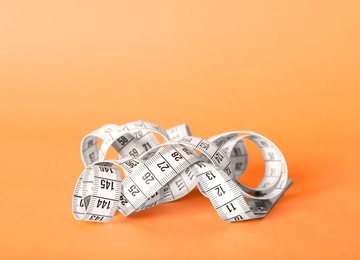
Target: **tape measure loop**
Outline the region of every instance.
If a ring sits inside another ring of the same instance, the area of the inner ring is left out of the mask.
[[[76,183],[73,195],[72,209],[75,219],[97,222],[106,222],[110,220],[117,208],[125,217],[136,211],[142,210],[183,197],[197,185],[200,190],[210,201],[218,214],[224,221],[235,222],[264,217],[292,182],[288,177],[286,161],[280,150],[270,140],[256,133],[243,131],[230,132],[215,136],[207,140],[191,135],[189,127],[185,124],[171,128],[166,131],[154,124],[142,121],[136,121],[119,126],[112,124],[105,125],[85,136],[82,140],[80,147],[82,160],[86,168],[81,174]],[[249,139],[256,144],[261,151],[265,162],[265,170],[263,178],[255,188],[248,187],[237,180],[246,170],[248,162],[248,156],[244,140]],[[104,160],[110,147],[114,148],[120,157],[112,160]],[[155,135],[161,136],[165,141],[160,141]],[[199,152],[200,156],[196,155],[195,150]],[[123,181],[121,174],[123,171]]]

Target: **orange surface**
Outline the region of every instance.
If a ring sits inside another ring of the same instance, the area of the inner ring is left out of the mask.
[[[100,259],[221,259],[230,258],[356,259],[360,257],[359,199],[360,95],[360,1],[110,1],[5,1],[0,1],[0,114],[1,120],[0,259]],[[223,222],[212,208],[211,203],[196,190],[183,199],[125,217],[118,213],[108,224],[87,223],[74,220],[71,211],[71,197],[76,180],[83,169],[79,152],[81,137],[105,123],[123,124],[139,119],[154,122],[165,128],[188,122],[194,135],[207,138],[215,134],[233,130],[251,130],[264,135],[276,143],[285,155],[293,184],[265,219],[231,224]]]

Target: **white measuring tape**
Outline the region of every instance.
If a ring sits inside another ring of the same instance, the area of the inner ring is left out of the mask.
[[[192,136],[187,125],[180,125],[166,131],[154,124],[141,121],[137,121],[119,126],[111,124],[103,126],[84,137],[81,143],[81,156],[85,167],[76,184],[73,196],[72,205],[73,214],[76,219],[99,222],[106,222],[110,220],[117,209],[126,216],[138,211],[181,198],[191,191],[197,185],[202,194],[210,200],[216,211],[223,220],[231,222],[260,218],[264,217],[293,181],[288,178],[287,164],[280,150],[270,140],[256,133],[242,131],[226,133],[213,137],[208,140]],[[263,179],[256,188],[249,188],[237,180],[246,170],[248,157],[243,139],[248,139],[254,142],[261,150],[265,163],[265,171]],[[110,147],[114,148],[120,157],[116,159],[105,159]],[[158,141],[160,136],[165,141]]]

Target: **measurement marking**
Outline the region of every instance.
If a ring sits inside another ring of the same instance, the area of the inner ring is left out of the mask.
[[[110,135],[111,139],[114,140],[114,139],[109,131],[108,135]]]
[[[84,214],[86,215],[90,215],[99,216],[112,218],[113,217],[108,215],[104,215],[93,213],[95,214],[91,213],[88,212]]]
[[[127,178],[129,178],[141,192],[144,196],[146,199],[146,196],[144,192],[140,189],[139,185],[137,185],[135,181],[132,179],[130,175],[128,175]]]
[[[109,200],[117,202],[118,200],[113,199],[104,197],[96,196],[97,195],[92,195],[92,197],[103,199]]]
[[[116,180],[103,177],[99,176],[94,176],[94,178],[102,179],[111,181],[120,182],[122,181],[120,180]]]
[[[169,185],[168,184],[168,188],[173,199],[175,199],[175,196],[174,196],[172,191]]]
[[[243,196],[240,196],[242,195],[238,196],[231,200],[227,202],[222,205],[217,207],[216,209],[215,207],[216,210],[226,205],[227,204],[232,202],[236,200],[241,197]]]
[[[181,179],[186,189],[189,191],[189,189],[187,185],[186,184],[186,183],[180,174],[179,175],[179,176]],[[177,187],[179,188],[178,185]],[[176,183],[176,182],[175,181],[175,183]],[[181,189],[180,190],[181,192]]]
[[[195,149],[199,147],[198,146],[202,143],[203,139],[201,139],[199,143],[194,147]],[[200,148],[197,150],[203,150],[201,149],[208,150],[204,148]],[[205,144],[207,143],[205,142],[204,142]],[[209,145],[209,147],[210,147],[210,146]]]
[[[212,190],[222,185],[220,184],[217,185],[207,190],[204,190],[205,193],[207,193],[207,192]]]
[[[86,147],[88,148],[83,149],[82,151],[83,153],[90,149],[90,148],[94,148],[92,147],[96,146],[97,142],[94,143],[96,144]]]
[[[236,215],[236,216],[229,218],[223,220],[228,221],[240,216],[240,219],[238,220],[246,220],[240,215]],[[250,212],[251,211],[245,211],[247,212],[243,212],[246,214]]]
[[[212,159],[217,153],[219,151],[220,147],[219,146],[211,157],[210,160],[212,160]],[[221,155],[222,155],[222,154],[221,153]]]
[[[146,164],[144,164],[147,169],[152,175],[161,186],[161,183],[156,177],[154,173],[150,170]]]
[[[153,132],[149,131],[147,132],[142,136],[137,140],[140,140]]]
[[[122,146],[122,147],[116,144],[114,145],[120,149],[117,150],[118,152],[122,150],[135,139],[135,137],[131,135],[132,137],[133,138],[129,138],[131,139]],[[110,145],[113,146],[115,148],[113,144],[114,143],[116,142],[114,142]],[[119,136],[118,140],[120,138]],[[120,135],[123,136],[125,135]]]
[[[228,166],[230,170],[231,173],[231,170],[229,166],[230,166],[231,162],[231,159],[229,162],[224,168],[225,170]]]
[[[180,151],[175,148],[177,147],[172,146],[180,155],[182,154],[179,152]],[[187,162],[188,162],[189,165],[190,163],[183,155],[182,158]]]
[[[126,202],[130,204],[135,210],[136,208],[134,206],[123,193],[122,194],[121,192],[119,197],[123,196],[121,197],[125,198]],[[128,210],[128,207],[120,203],[118,204],[118,208],[122,210],[121,206],[120,205],[120,204],[126,208],[124,212]]]
[[[164,157],[161,152],[160,154],[159,152],[160,155],[170,167],[172,170],[173,171],[176,173],[177,173],[173,167],[171,165]],[[171,173],[171,172],[170,171],[170,173]]]
[[[210,172],[211,174],[212,172],[212,170],[208,170],[210,171],[207,171],[197,175],[198,176],[200,176]]]

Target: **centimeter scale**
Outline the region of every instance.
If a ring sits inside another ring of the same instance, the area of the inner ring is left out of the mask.
[[[81,143],[80,150],[85,169],[78,178],[73,195],[72,209],[75,219],[97,222],[106,222],[110,220],[118,209],[125,217],[136,211],[143,210],[164,203],[176,200],[184,196],[197,186],[203,195],[209,199],[218,214],[224,221],[233,222],[263,218],[292,183],[288,176],[286,161],[280,150],[270,140],[256,133],[244,131],[230,132],[215,136],[207,140],[191,135],[189,128],[184,124],[165,130],[155,124],[141,121],[136,121],[119,126],[113,124],[105,125],[85,136]],[[247,167],[248,157],[244,139],[248,139],[255,143],[262,153],[265,164],[265,170],[262,180],[255,188],[248,187],[239,182],[238,178],[243,175]],[[104,159],[112,146],[120,157],[116,159]]]

